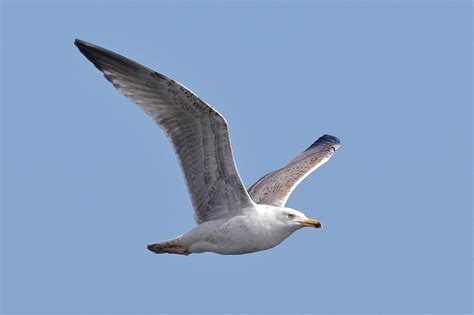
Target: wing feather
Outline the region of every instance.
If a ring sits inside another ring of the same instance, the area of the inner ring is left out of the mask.
[[[289,162],[283,167],[277,170],[267,174],[261,178],[248,189],[251,198],[258,204],[264,204],[276,206],[284,206],[287,200],[292,192],[302,180],[327,161],[340,146],[340,140],[334,136],[324,135],[316,140],[313,144],[304,151]]]
[[[254,204],[242,183],[233,158],[227,124],[222,116],[188,89],[179,83],[120,55],[97,46],[77,39],[74,43],[79,49],[104,75],[117,89],[139,106],[162,128],[172,143],[181,165],[191,197],[196,219],[198,223],[235,214]]]

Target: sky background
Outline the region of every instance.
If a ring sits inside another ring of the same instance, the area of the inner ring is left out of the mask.
[[[6,313],[228,313],[470,313],[472,309],[472,97],[471,1],[389,1],[219,2],[101,1],[1,1],[2,79],[1,312]],[[76,37],[113,50],[182,82],[225,116],[229,123],[235,159],[246,187],[264,174],[283,165],[325,132],[340,137],[342,145],[332,159],[300,185],[286,204],[322,221],[324,230],[301,229],[273,250],[239,256],[222,256],[210,253],[187,256],[153,255],[145,245],[177,235],[194,227],[191,204],[176,158],[164,134],[146,115],[114,89],[72,44]]]

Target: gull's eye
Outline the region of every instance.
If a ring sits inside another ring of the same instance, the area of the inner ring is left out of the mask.
[[[294,214],[290,213],[287,215],[289,219],[292,219],[296,216]]]

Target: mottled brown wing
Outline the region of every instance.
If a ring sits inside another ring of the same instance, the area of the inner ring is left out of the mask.
[[[318,139],[308,148],[283,167],[264,176],[249,188],[248,191],[252,199],[258,204],[264,204],[276,206],[284,206],[287,200],[292,192],[300,182],[320,166],[327,162],[340,145],[340,140],[334,136],[324,135]]]
[[[181,165],[191,197],[197,223],[232,215],[254,204],[242,183],[233,158],[226,120],[216,111],[181,84],[122,56],[92,44],[76,39],[75,44],[79,49],[104,75],[116,88],[145,111],[164,131],[172,143]]]

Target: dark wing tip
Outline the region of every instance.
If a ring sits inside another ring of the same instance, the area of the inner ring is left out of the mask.
[[[78,47],[81,52],[83,51],[87,51],[92,53],[96,53],[109,54],[119,56],[123,58],[123,57],[113,52],[101,47],[91,43],[79,39],[75,39],[74,44]]]
[[[77,47],[91,45],[91,44],[87,42],[76,38],[74,42],[74,43]]]
[[[79,39],[75,39],[74,44],[85,57],[90,61],[100,70],[102,70],[102,63],[103,63],[102,59],[104,59],[108,56],[112,56],[116,55],[116,54],[105,49],[95,45]],[[122,56],[119,57],[123,58]]]
[[[334,148],[335,151],[340,145],[340,139],[337,138],[337,137],[326,134],[317,139],[313,144],[306,149],[306,151],[316,147],[322,146],[330,146]]]
[[[95,45],[79,39],[75,39],[74,43],[75,45],[88,59],[98,52],[102,51],[103,52],[106,50],[102,48]]]
[[[100,70],[108,69],[112,69],[121,73],[140,73],[153,76],[154,78],[164,80],[171,80],[166,76],[142,65],[121,55],[101,47],[79,39],[75,39],[74,43],[78,48],[82,54]]]

